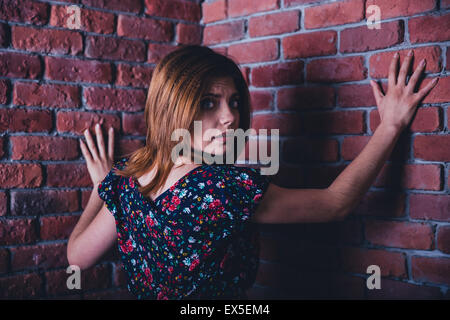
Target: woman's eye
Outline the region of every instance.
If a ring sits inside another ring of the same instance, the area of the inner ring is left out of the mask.
[[[204,109],[212,109],[214,106],[214,104],[212,100],[210,99],[206,99],[202,101],[201,106]]]
[[[238,100],[234,100],[231,104],[232,107],[237,109],[237,107],[238,109],[240,105],[240,101]]]

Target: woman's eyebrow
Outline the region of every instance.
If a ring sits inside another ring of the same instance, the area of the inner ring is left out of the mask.
[[[206,94],[203,95],[206,96],[213,96],[218,98],[222,96],[219,94],[210,93],[206,93]],[[237,92],[234,93],[230,96],[232,97],[240,94]]]

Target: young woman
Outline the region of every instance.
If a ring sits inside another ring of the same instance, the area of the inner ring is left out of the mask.
[[[398,74],[398,53],[390,64],[387,95],[383,94],[377,83],[371,82],[381,122],[363,151],[335,180],[327,189],[291,189],[280,187],[270,182],[270,177],[261,174],[254,168],[229,164],[209,164],[189,161],[196,152],[205,152],[211,155],[226,155],[226,139],[221,134],[228,130],[242,128],[245,132],[250,126],[250,102],[248,88],[237,65],[230,59],[203,46],[185,46],[166,55],[155,68],[148,92],[144,115],[147,127],[146,145],[129,156],[113,162],[113,134],[111,130],[107,154],[100,128],[96,127],[98,151],[88,129],[85,133],[87,146],[80,140],[81,149],[94,185],[94,191],[69,240],[67,253],[69,263],[85,269],[95,264],[99,259],[116,241],[128,278],[128,290],[140,299],[242,299],[255,280],[259,255],[257,223],[280,223],[325,222],[344,219],[358,203],[371,185],[390,154],[401,132],[410,122],[418,104],[437,82],[431,82],[415,94],[414,89],[424,69],[424,63],[419,66],[406,84],[406,78],[413,54],[406,56]],[[171,141],[172,133],[181,127],[192,133],[194,121],[201,121],[203,137],[191,136],[192,154],[178,154],[174,162],[171,153],[178,141]],[[217,129],[211,137],[210,129]]]

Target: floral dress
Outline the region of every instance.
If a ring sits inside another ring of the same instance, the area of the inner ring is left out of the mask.
[[[123,177],[115,174],[115,168],[124,169],[129,158],[123,158],[114,163],[111,170],[98,187],[98,194],[115,218],[119,252],[128,278],[128,290],[138,299],[246,299],[246,289],[252,286],[255,279],[259,260],[259,246],[257,225],[251,222],[250,219],[268,186],[270,177],[259,174],[259,169],[225,164],[203,164],[187,173],[168,189],[153,200],[143,195],[138,189],[138,183],[135,177]]]

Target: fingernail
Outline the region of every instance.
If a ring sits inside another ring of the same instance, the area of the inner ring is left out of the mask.
[[[110,127],[109,131],[110,130],[112,132],[114,130],[113,127]]]
[[[436,79],[433,79],[432,83],[434,84],[438,82],[439,78],[434,78]]]
[[[420,63],[420,65],[421,67],[425,65],[426,62],[425,59],[422,59]]]
[[[395,58],[398,58],[399,54],[397,51],[394,55]]]
[[[412,56],[413,54],[413,50],[411,50],[408,52],[408,56]]]
[[[97,122],[96,127],[97,128],[101,127],[100,126]]]

